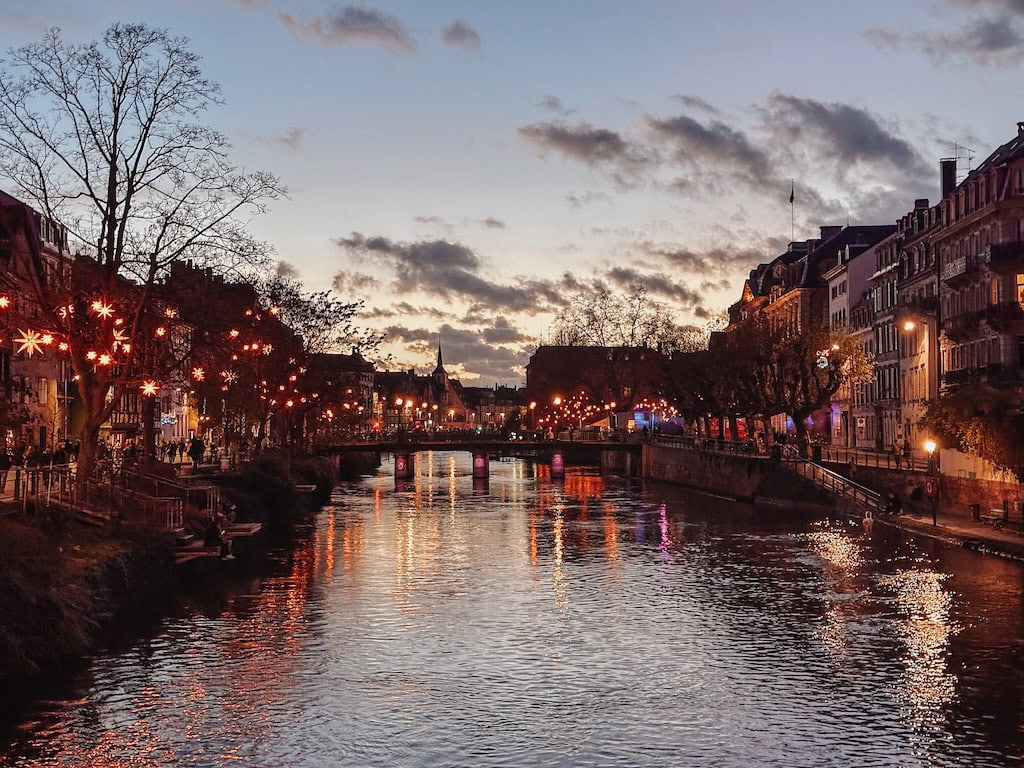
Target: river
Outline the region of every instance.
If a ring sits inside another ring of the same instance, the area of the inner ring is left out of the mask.
[[[416,479],[397,488],[387,464],[376,477],[340,487],[290,550],[277,550],[267,572],[252,574],[225,562],[224,575],[149,635],[98,655],[56,694],[23,708],[0,740],[0,766],[738,766],[1018,766],[1024,745],[1020,724],[1024,669],[1017,656],[1024,641],[1021,565],[904,534],[890,528],[752,507],[663,485],[642,484],[570,468],[564,481],[548,478],[545,467],[521,461],[493,462],[488,486],[473,483],[469,455],[435,453],[418,456]]]

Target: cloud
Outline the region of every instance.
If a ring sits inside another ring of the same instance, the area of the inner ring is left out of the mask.
[[[398,18],[364,5],[350,5],[330,11],[326,16],[315,16],[308,22],[301,21],[288,13],[281,13],[278,17],[282,24],[299,40],[310,40],[332,46],[342,46],[354,43],[363,43],[379,45],[397,52],[412,53],[418,46]]]
[[[651,295],[667,298],[674,303],[673,310],[681,308],[692,309],[702,305],[702,298],[700,294],[690,288],[687,284],[678,282],[668,275],[663,273],[643,272],[631,267],[614,267],[603,273],[611,283],[621,288],[629,288],[640,284]]]
[[[829,103],[775,92],[762,110],[763,120],[777,140],[788,147],[815,154],[817,162],[829,162],[840,179],[853,164],[874,168],[892,180],[909,175],[916,179],[931,178],[931,167],[912,144],[900,135],[897,129],[887,126],[880,117],[863,108],[836,102]]]
[[[361,312],[360,317],[367,319],[388,319],[400,317],[406,318],[411,317],[424,317],[439,321],[447,321],[454,320],[456,316],[452,313],[441,309],[435,306],[416,306],[408,302],[399,302],[389,307],[376,307]]]
[[[951,59],[966,58],[981,66],[1014,67],[1024,61],[1024,0],[950,0],[949,5],[962,7],[973,13],[965,20],[945,23],[943,31],[919,31],[901,32],[883,27],[871,28],[865,32],[865,38],[879,48],[897,50],[907,47],[915,48],[927,55],[935,65],[947,64]]]
[[[268,6],[268,0],[229,0],[230,4],[236,5],[246,10],[254,10]]]
[[[586,191],[581,193],[571,193],[564,196],[571,207],[576,208],[580,208],[598,202],[611,204],[613,201],[610,195],[600,192],[590,191]]]
[[[466,246],[444,240],[420,241],[409,243],[396,242],[384,237],[366,237],[359,233],[353,233],[348,238],[336,238],[335,243],[343,249],[384,263],[394,269],[394,290],[403,292],[420,291],[445,300],[461,299],[466,301],[485,304],[493,309],[534,314],[544,311],[553,304],[562,303],[560,287],[551,281],[532,278],[522,278],[508,285],[486,279],[479,274],[487,270],[479,256]]]
[[[412,327],[397,324],[385,328],[388,341],[402,344],[407,352],[419,359],[430,359],[435,356],[439,333],[446,371],[456,373],[464,384],[479,380],[487,387],[490,383],[521,382],[524,367],[535,347],[535,340],[523,336],[525,344],[514,340],[506,342],[501,338],[514,336],[515,332],[506,322],[501,321],[492,327],[465,329],[446,324],[439,327]]]
[[[291,150],[296,150],[301,147],[304,139],[304,129],[297,127],[288,127],[283,134],[276,136],[263,136],[256,134],[250,134],[256,142],[269,146]]]
[[[747,177],[762,180],[773,175],[772,163],[766,152],[752,143],[743,132],[736,130],[716,119],[705,125],[685,115],[664,119],[648,116],[648,123],[658,136],[669,140],[674,144],[676,158],[681,162],[694,168],[705,167],[709,164],[719,170],[727,169]]]
[[[759,249],[735,247],[725,248],[714,248],[701,252],[685,248],[672,248],[647,242],[640,245],[642,252],[665,262],[675,271],[701,275],[720,275],[748,270],[765,259],[765,253]]]
[[[567,116],[573,111],[566,108],[560,98],[552,95],[548,95],[540,102],[543,108],[562,116]]]
[[[299,270],[292,264],[283,260],[278,261],[275,272],[277,277],[285,279],[297,279],[301,276]]]
[[[493,217],[486,217],[478,221],[487,229],[506,229],[506,224],[503,220]]]
[[[458,19],[445,26],[442,32],[442,40],[445,45],[456,47],[461,47],[473,51],[478,51],[481,47],[481,36],[469,22],[463,19]]]
[[[345,271],[340,271],[335,274],[332,282],[332,286],[334,291],[342,295],[356,295],[377,289],[380,285],[379,281],[373,276],[361,273]]]
[[[569,126],[562,123],[539,123],[518,128],[519,135],[528,141],[544,149],[554,150],[567,157],[592,165],[630,159],[630,146],[619,133],[606,129],[595,128],[585,121],[574,126]]]
[[[703,111],[716,116],[722,114],[719,110],[704,99],[698,96],[692,95],[678,95],[676,98],[685,106],[691,109],[695,109]]]

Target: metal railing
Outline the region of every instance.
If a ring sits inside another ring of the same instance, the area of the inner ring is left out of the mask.
[[[799,475],[810,480],[823,489],[837,496],[846,498],[876,511],[882,509],[881,496],[877,491],[859,484],[849,478],[826,468],[814,462],[793,455],[787,452],[784,456],[784,463]]]
[[[63,465],[54,467],[22,468],[15,470],[14,498],[21,506],[23,512],[27,512],[30,505],[35,509],[60,507],[103,521],[125,519],[174,530],[183,526],[184,503],[180,497],[151,495],[125,485],[108,475],[98,479],[77,477],[74,466]]]

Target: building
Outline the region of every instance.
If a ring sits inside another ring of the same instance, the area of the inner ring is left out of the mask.
[[[1024,364],[1024,122],[1017,124],[1017,136],[997,149],[954,188],[947,182],[938,210],[938,222],[931,237],[931,247],[938,258],[940,287],[939,296],[941,327],[940,350],[943,375],[940,390],[946,394],[968,383],[986,382],[998,386],[1021,383]]]

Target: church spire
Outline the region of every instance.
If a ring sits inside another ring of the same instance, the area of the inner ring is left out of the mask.
[[[437,355],[437,364],[434,371],[434,376],[440,375],[444,375],[445,371],[443,365],[442,355],[440,333],[438,338]]]

